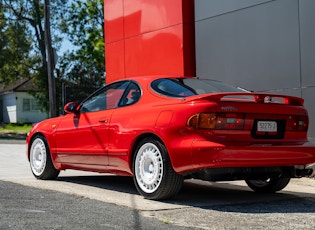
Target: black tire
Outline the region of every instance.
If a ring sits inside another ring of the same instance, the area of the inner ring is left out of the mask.
[[[38,179],[46,180],[50,180],[54,179],[59,175],[60,171],[55,168],[52,162],[49,148],[48,144],[46,140],[43,136],[39,135],[36,135],[33,139],[31,144],[30,151],[30,164],[31,170],[34,176]]]
[[[266,180],[245,180],[245,181],[250,188],[256,192],[265,193],[271,193],[279,191],[283,189],[287,186],[290,181],[290,178],[282,177],[278,177],[280,178],[274,178]]]
[[[183,176],[179,175],[174,171],[170,161],[168,153],[165,147],[161,142],[156,139],[152,138],[146,138],[139,143],[139,144],[134,155],[133,162],[133,171],[134,175],[133,179],[136,187],[139,193],[143,196],[148,199],[157,200],[166,199],[171,197],[177,194],[180,190],[182,186],[183,180]]]

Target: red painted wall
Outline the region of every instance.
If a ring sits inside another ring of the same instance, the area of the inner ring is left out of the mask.
[[[152,75],[195,76],[195,68],[194,13],[194,0],[104,0],[105,16],[106,74],[107,72],[106,81],[108,83],[115,80],[133,76]]]

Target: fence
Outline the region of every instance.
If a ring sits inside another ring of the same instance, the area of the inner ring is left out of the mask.
[[[97,89],[100,87],[82,86],[83,85],[70,84],[66,83],[68,84],[63,83],[62,86],[62,105],[64,106],[66,103],[71,102],[75,102],[79,103],[83,101],[83,100]]]

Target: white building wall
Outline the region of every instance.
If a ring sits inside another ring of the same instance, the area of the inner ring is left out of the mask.
[[[315,139],[315,108],[314,104],[315,92],[315,67],[313,63],[315,59],[315,32],[314,28],[315,18],[315,0],[203,0],[195,0],[196,55],[196,70],[197,76],[220,80],[252,90],[272,92],[303,97],[310,116],[310,124],[309,135]]]
[[[2,116],[4,124],[5,123],[35,123],[43,120],[47,118],[47,114],[44,112],[37,110],[24,111],[23,108],[23,99],[27,99],[34,100],[33,96],[27,93],[23,92],[12,92],[10,93],[4,94],[1,96],[2,104],[2,112],[3,116]]]
[[[34,100],[34,97],[31,95],[25,92],[17,92],[16,95],[16,105],[17,123],[35,123],[43,120],[47,118],[47,114],[38,110],[24,111],[23,110],[23,99],[27,99]]]

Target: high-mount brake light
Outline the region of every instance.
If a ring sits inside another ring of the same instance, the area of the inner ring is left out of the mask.
[[[232,130],[236,130],[243,129],[244,127],[245,119],[245,115],[244,114],[234,113],[200,113],[192,115],[187,122],[187,126],[194,129],[205,129]]]

